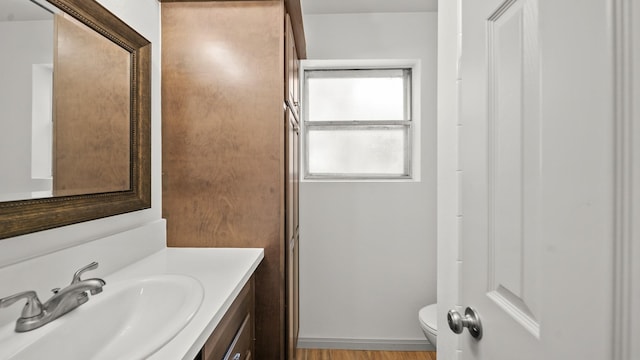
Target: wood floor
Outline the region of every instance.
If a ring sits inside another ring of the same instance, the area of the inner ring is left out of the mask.
[[[373,351],[347,350],[325,349],[297,349],[296,360],[436,360],[436,352],[402,351]]]

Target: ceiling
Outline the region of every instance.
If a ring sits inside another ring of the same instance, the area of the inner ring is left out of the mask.
[[[325,14],[348,13],[362,13],[385,12],[426,12],[437,11],[437,4],[438,0],[301,0],[303,14]]]

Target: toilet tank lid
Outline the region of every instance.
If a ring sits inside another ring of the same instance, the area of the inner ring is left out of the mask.
[[[421,322],[431,328],[437,331],[437,308],[436,304],[432,304],[422,308],[419,312],[419,317]]]

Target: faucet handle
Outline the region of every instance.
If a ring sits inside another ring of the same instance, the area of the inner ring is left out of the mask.
[[[81,281],[81,275],[85,272],[98,268],[99,264],[99,263],[95,261],[81,268],[74,273],[73,278],[71,284],[73,284],[77,283]]]
[[[8,307],[17,301],[21,299],[28,299],[22,311],[21,318],[29,318],[41,315],[43,310],[43,307],[35,291],[26,291],[24,292],[18,293],[11,296],[0,299],[0,308]]]

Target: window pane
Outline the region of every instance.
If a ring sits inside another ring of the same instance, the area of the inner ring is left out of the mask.
[[[368,120],[408,120],[407,113],[407,104],[405,100],[405,90],[409,88],[405,83],[405,71],[395,69],[370,71],[366,70],[321,71],[310,74],[307,80],[308,100],[308,121],[345,121]]]
[[[407,148],[408,127],[404,126],[395,126],[397,127],[336,129],[310,127],[308,133],[308,141],[309,161],[308,168],[310,175],[332,174],[367,175],[408,175],[405,163],[405,152]]]

